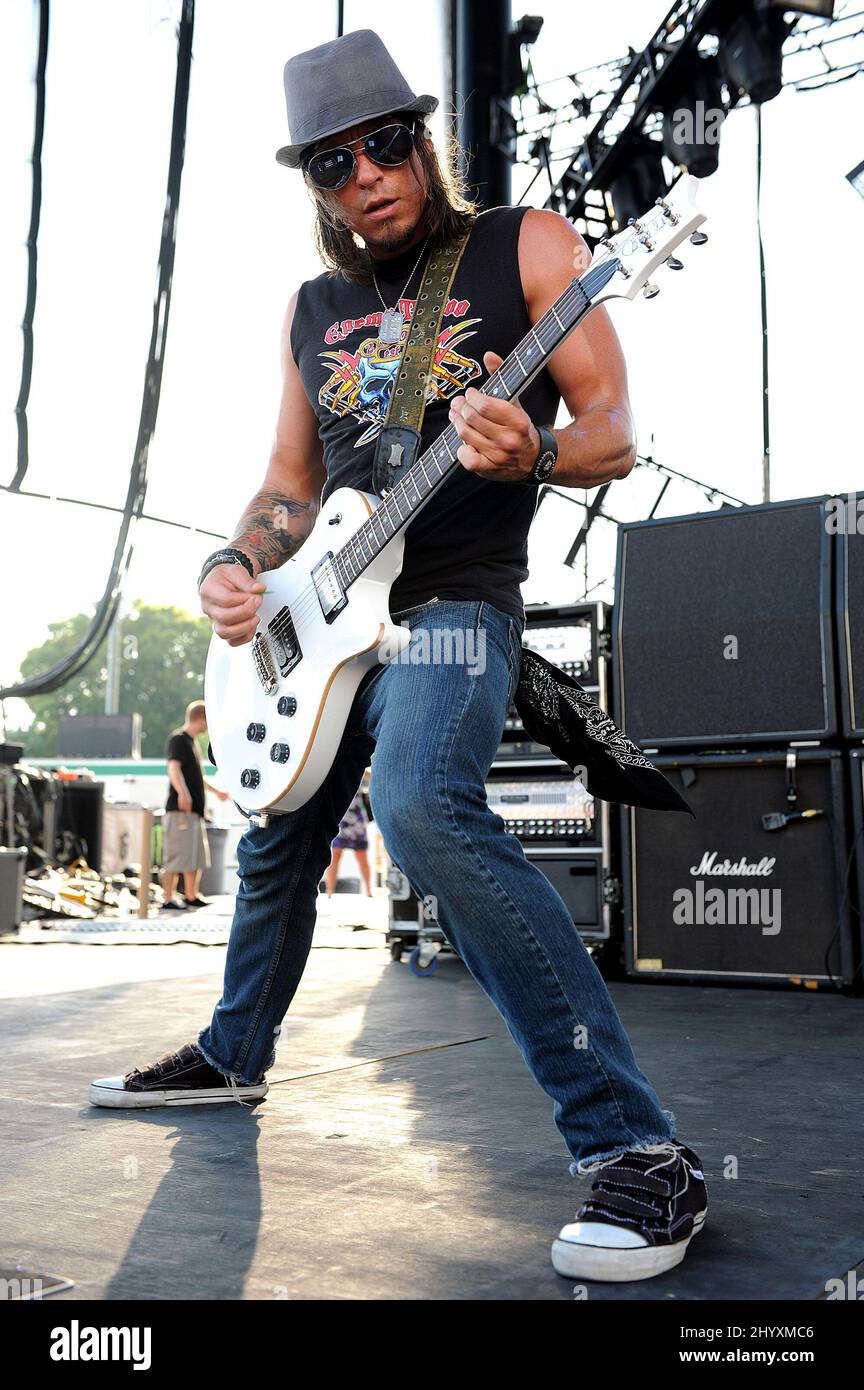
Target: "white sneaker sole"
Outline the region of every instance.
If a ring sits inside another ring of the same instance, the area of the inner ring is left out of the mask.
[[[266,1081],[254,1086],[237,1085],[236,1091],[228,1086],[223,1088],[182,1091],[174,1090],[134,1092],[124,1089],[122,1078],[112,1078],[92,1082],[89,1091],[90,1105],[113,1108],[145,1108],[225,1103],[240,1100],[249,1102],[265,1097],[270,1086]]]
[[[654,1277],[676,1266],[683,1260],[691,1239],[703,1228],[707,1215],[707,1209],[696,1215],[691,1233],[686,1239],[671,1245],[628,1248],[613,1248],[589,1245],[567,1240],[556,1239],[552,1246],[552,1264],[558,1274],[571,1278],[611,1282],[636,1281]]]

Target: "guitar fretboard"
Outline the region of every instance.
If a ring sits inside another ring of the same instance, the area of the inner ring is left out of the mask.
[[[402,528],[406,526],[458,465],[456,455],[462,441],[453,424],[449,425],[386,495],[352,537],[334,556],[336,570],[343,587],[347,589]],[[484,394],[508,400],[516,398],[539,372],[553,352],[593,307],[593,300],[618,270],[620,262],[611,256],[572,281],[481,388]]]

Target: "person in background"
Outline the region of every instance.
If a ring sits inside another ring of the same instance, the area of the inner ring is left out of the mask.
[[[209,901],[199,896],[201,874],[210,862],[208,844],[204,826],[205,788],[226,801],[229,794],[206,780],[196,737],[207,729],[205,704],[201,701],[192,701],[186,709],[184,726],[171,732],[166,749],[167,766],[170,785],[164,816],[162,867],[164,903],[165,910],[182,911],[207,905]],[[181,872],[184,880],[184,898],[176,899],[175,893]]]
[[[353,850],[367,895],[372,896],[368,849],[367,826],[369,819],[365,804],[368,770],[355,796],[340,822],[337,834],[331,842],[332,858],[325,875],[325,885],[328,898],[332,896],[337,882],[338,867],[344,849]]]

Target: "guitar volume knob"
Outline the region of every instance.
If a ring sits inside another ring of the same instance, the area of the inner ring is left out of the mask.
[[[260,779],[260,775],[257,769],[253,768],[247,768],[242,771],[240,779],[241,785],[245,788],[255,788],[259,785]]]
[[[247,740],[255,742],[262,742],[265,737],[265,726],[263,723],[253,722],[247,726]]]
[[[277,711],[279,715],[288,716],[292,716],[296,713],[297,705],[297,701],[294,696],[290,695],[280,697],[277,703]]]
[[[270,753],[271,760],[278,763],[283,763],[287,762],[290,756],[290,749],[288,743],[276,742],[271,746]]]

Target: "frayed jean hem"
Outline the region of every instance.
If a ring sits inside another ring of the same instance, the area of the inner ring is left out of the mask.
[[[573,1161],[569,1166],[569,1173],[575,1178],[585,1176],[593,1170],[620,1157],[625,1153],[653,1149],[678,1142],[676,1135],[676,1119],[674,1112],[664,1109],[662,1112],[669,1122],[670,1133],[643,1139],[639,1144],[621,1145],[608,1151],[593,1155],[587,1159]]]
[[[196,1041],[196,1045],[207,1063],[231,1081],[246,1086],[258,1085],[258,1082],[249,1080],[237,1073],[233,1072],[212,1055],[201,1043],[201,1038],[207,1030],[203,1030]]]

